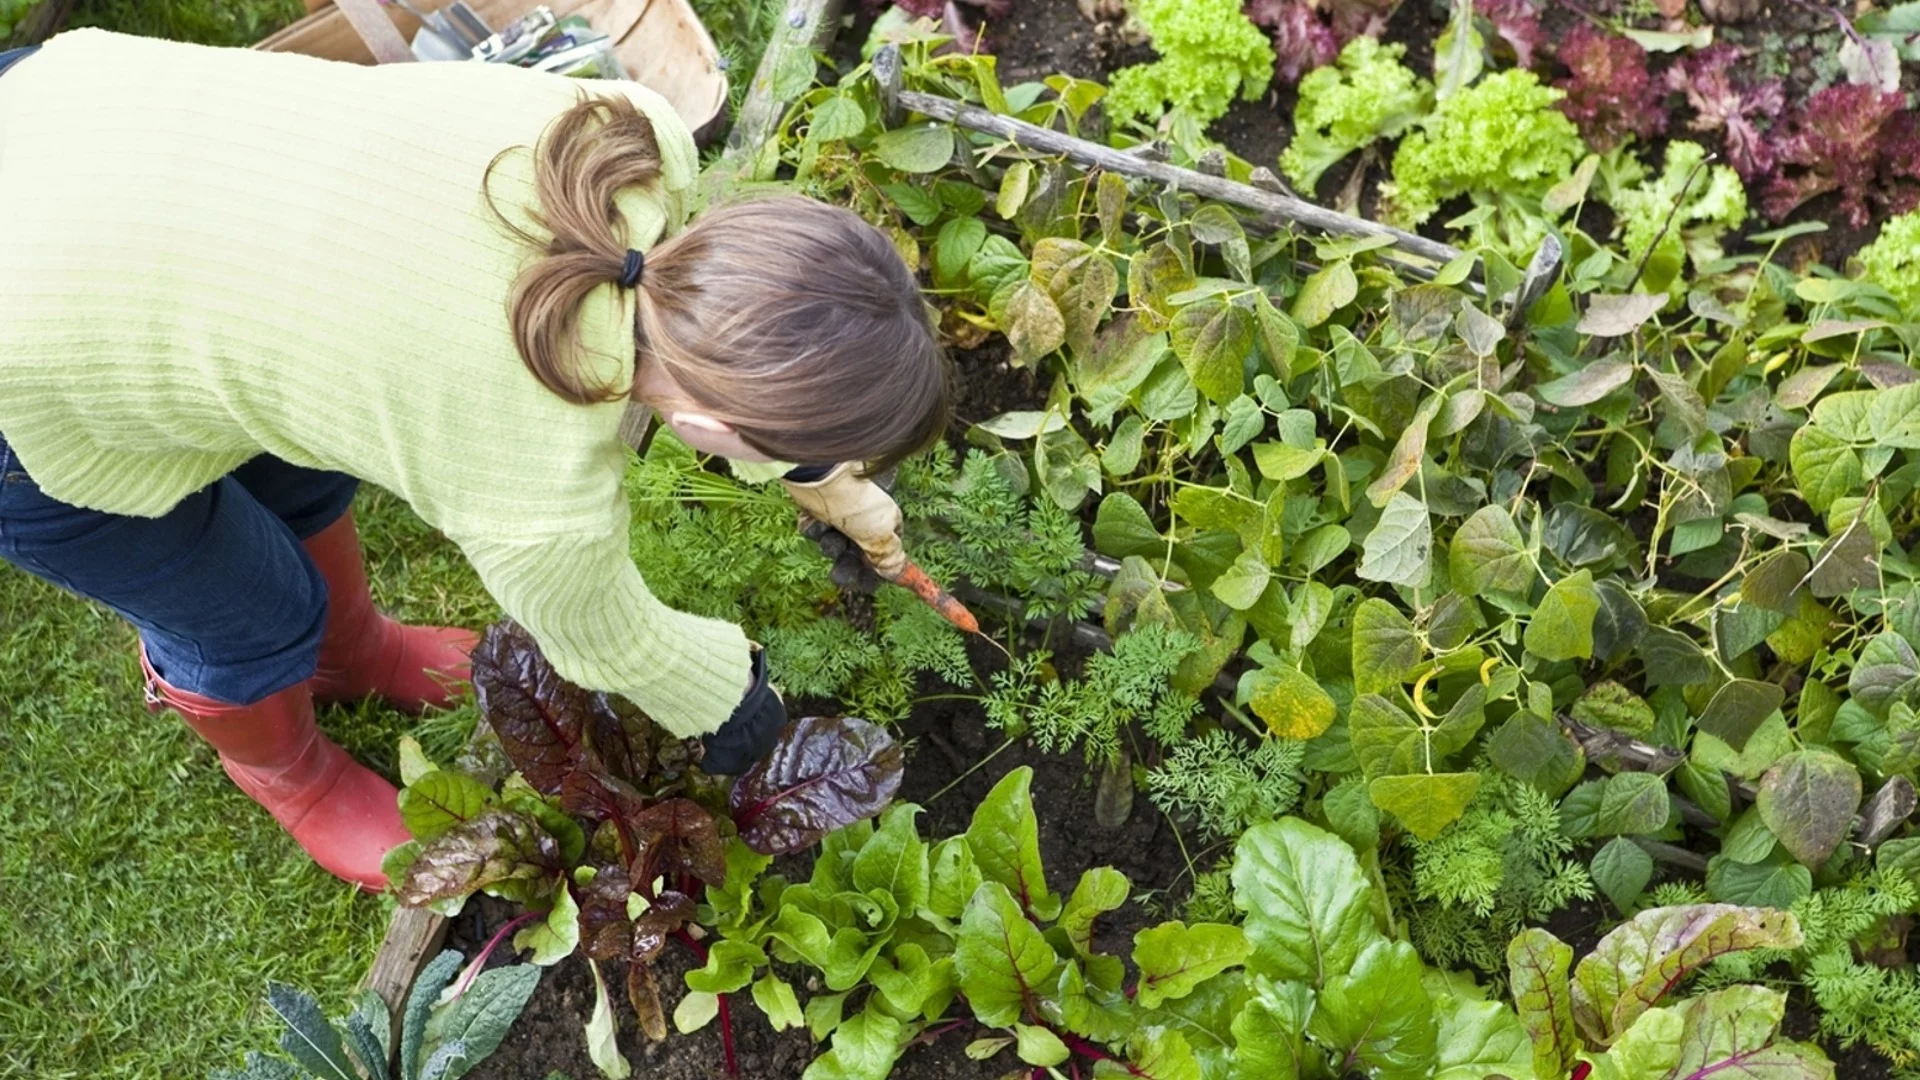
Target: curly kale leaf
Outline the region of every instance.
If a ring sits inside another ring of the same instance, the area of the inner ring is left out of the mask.
[[[1718,257],[1718,236],[1744,223],[1748,209],[1744,190],[1735,171],[1723,165],[1706,165],[1706,150],[1697,143],[1675,140],[1667,146],[1664,167],[1658,176],[1649,177],[1639,163],[1624,153],[1613,156],[1602,170],[1606,202],[1614,209],[1616,232],[1629,259],[1647,258],[1650,268],[1658,259],[1662,278],[1678,273],[1689,250],[1707,258]]]
[[[1516,250],[1528,247],[1543,233],[1538,203],[1549,187],[1566,176],[1585,148],[1573,123],[1554,107],[1562,92],[1542,85],[1530,71],[1510,70],[1494,74],[1442,101],[1434,112],[1403,139],[1393,161],[1393,180],[1383,187],[1393,218],[1402,225],[1422,224],[1447,200],[1464,194],[1497,209],[1506,241]]]
[[[1224,115],[1236,96],[1253,101],[1267,88],[1273,72],[1274,54],[1268,39],[1241,12],[1238,0],[1142,0],[1137,13],[1161,58],[1153,63],[1128,67],[1114,73],[1105,107],[1115,120],[1140,120],[1158,116],[1168,106],[1186,113],[1204,125]]]
[[[1343,157],[1382,138],[1396,137],[1429,110],[1432,94],[1431,86],[1399,61],[1405,46],[1382,45],[1370,37],[1355,38],[1341,51],[1337,65],[1318,68],[1301,80],[1294,118],[1296,134],[1281,159],[1282,168],[1298,188],[1311,192],[1324,172]]]
[[[1875,241],[1860,252],[1858,256],[1865,279],[1887,290],[1910,312],[1920,312],[1920,212],[1911,212],[1887,221]]]

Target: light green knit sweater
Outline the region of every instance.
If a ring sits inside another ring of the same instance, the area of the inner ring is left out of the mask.
[[[482,173],[503,149],[528,145],[585,90],[630,96],[654,121],[664,162],[658,190],[621,196],[631,245],[644,249],[681,224],[698,161],[690,134],[663,99],[632,83],[592,83],[483,64],[422,64],[369,68],[284,54],[212,49],[79,30],[58,37],[0,78],[0,430],[46,494],[76,506],[153,517],[263,451],[307,467],[342,471],[392,490],[462,549],[504,611],[530,629],[561,675],[588,687],[621,693],[681,736],[713,730],[727,718],[749,680],[748,644],[739,627],[670,610],[650,594],[629,555],[620,405],[572,406],[536,383],[516,353],[506,321],[506,296],[530,252],[500,226],[482,199]],[[609,285],[592,295],[583,322],[589,346],[608,374],[632,373],[632,295]],[[509,214],[534,202],[527,154],[504,157],[491,188]]]

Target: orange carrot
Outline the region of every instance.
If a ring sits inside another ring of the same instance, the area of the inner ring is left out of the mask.
[[[945,619],[963,631],[973,634],[981,634],[980,624],[977,619],[963,604],[942,588],[914,563],[909,560],[895,582],[913,592]]]

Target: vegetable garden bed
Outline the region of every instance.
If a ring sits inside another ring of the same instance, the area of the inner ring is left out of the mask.
[[[1147,0],[1139,10],[1187,67],[1137,74],[1152,57],[1117,6],[1035,0],[986,33],[999,61],[946,47],[977,32],[975,6],[943,5],[944,30],[888,14],[831,44],[838,82],[810,88],[778,39],[745,111],[772,141],[735,147],[720,176],[778,181],[861,210],[924,275],[963,379],[952,444],[899,471],[910,549],[936,576],[971,588],[1003,657],[889,590],[868,598],[836,591],[781,506],[663,439],[631,477],[637,560],[667,603],[748,624],[790,697],[891,724],[907,747],[898,804],[868,799],[824,841],[761,846],[741,798],[629,762],[609,774],[641,791],[630,806],[585,799],[556,776],[470,789],[474,810],[426,826],[401,891],[420,904],[503,890],[534,914],[487,908],[453,938],[470,950],[513,925],[550,974],[519,1034],[476,1077],[619,1071],[612,1032],[647,1075],[1158,1077],[1704,1078],[1736,1067],[1781,1080],[1882,1076],[1920,1062],[1920,985],[1908,932],[1920,907],[1920,841],[1909,822],[1920,763],[1920,380],[1914,256],[1894,215],[1920,200],[1920,135],[1909,107],[1912,5],[1853,20],[1802,3],[1717,32],[1723,42],[1780,47],[1758,60],[1708,52],[1703,20],[1604,3],[1540,13],[1525,0],[1443,4],[1269,0],[1197,28]],[[508,855],[509,885],[443,875],[486,807],[532,831],[602,837],[588,858]],[[1305,86],[1229,106],[1196,72],[1276,60],[1340,62]],[[1352,212],[1419,227],[1424,241],[1333,221],[1335,236],[1292,225],[1275,167]],[[662,983],[634,994],[641,1028],[698,1032],[651,1046],[573,955],[576,946],[617,970],[626,949]],[[1108,122],[1107,75],[1125,112],[1162,90],[1168,121]],[[591,734],[561,737],[568,774],[599,777]],[[701,827],[638,825],[677,801],[699,803]],[[600,889],[615,871],[634,887],[622,921]],[[813,1032],[770,1035],[748,1002]],[[1325,111],[1310,139],[1283,119]]]

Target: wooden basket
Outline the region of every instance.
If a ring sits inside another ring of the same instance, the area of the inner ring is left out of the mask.
[[[470,7],[497,29],[543,2],[561,17],[579,13],[616,42],[615,52],[629,76],[665,97],[703,144],[723,125],[729,87],[715,44],[686,0],[468,0]],[[343,9],[329,0],[307,0],[311,14],[259,43],[258,48],[366,64],[375,63],[376,51]],[[400,9],[379,8],[397,29],[399,43],[411,41],[419,23]],[[413,0],[417,8],[436,11],[451,0]],[[366,19],[369,0],[343,0],[358,7]]]

